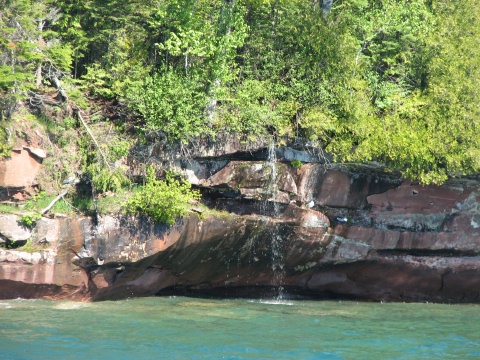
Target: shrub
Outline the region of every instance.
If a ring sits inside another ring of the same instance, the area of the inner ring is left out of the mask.
[[[12,146],[8,143],[8,139],[9,137],[7,131],[4,127],[0,127],[0,158],[2,157],[6,157],[10,156],[12,148]],[[1,116],[0,114],[0,118],[1,120]],[[0,110],[1,112],[1,107]]]
[[[28,228],[33,228],[35,224],[42,216],[40,213],[36,212],[32,213],[28,213],[23,215],[19,221],[21,224]]]
[[[123,188],[129,187],[131,183],[130,181],[121,168],[116,168],[111,170],[104,166],[90,165],[87,170],[87,172],[95,189],[100,192],[104,192],[108,191],[117,192]]]
[[[196,190],[191,190],[191,185],[186,181],[176,179],[171,172],[167,172],[165,180],[158,180],[155,176],[155,170],[153,166],[149,166],[147,170],[146,185],[137,192],[125,203],[126,212],[132,214],[136,214],[149,216],[154,222],[160,222],[172,225],[177,217],[183,217],[187,211],[186,207],[190,199],[200,200],[200,193]]]
[[[115,162],[123,157],[125,157],[129,154],[132,143],[132,141],[115,138],[109,142],[108,147],[108,153],[109,161]]]
[[[291,165],[295,168],[297,169],[301,167],[303,163],[299,160],[297,159],[295,159],[291,161]]]

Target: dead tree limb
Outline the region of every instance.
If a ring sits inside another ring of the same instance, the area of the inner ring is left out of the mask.
[[[105,154],[102,151],[98,143],[95,138],[91,132],[89,128],[83,119],[80,112],[80,109],[76,108],[75,111],[78,118],[81,122],[82,124],[85,128],[87,132],[92,139],[103,160],[103,161],[109,170],[111,170],[110,166],[107,161]]]
[[[70,188],[60,194],[54,199],[52,201],[47,207],[40,211],[40,214],[44,215],[46,213],[54,206],[56,202],[60,200],[62,198],[69,192]]]

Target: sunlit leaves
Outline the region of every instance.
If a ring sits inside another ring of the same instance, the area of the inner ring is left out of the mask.
[[[16,0],[7,2],[0,21],[0,88],[26,90],[33,85],[36,66],[46,62],[66,73],[83,78],[83,88],[98,96],[121,99],[143,117],[142,130],[162,134],[170,141],[186,141],[190,138],[225,131],[235,132],[245,138],[272,136],[278,139],[303,137],[321,144],[340,161],[351,162],[378,161],[408,177],[426,182],[441,182],[448,177],[479,171],[480,125],[480,48],[477,43],[480,36],[479,4],[473,0],[459,2],[418,0],[337,0],[329,13],[323,13],[320,1],[288,0],[168,0],[156,2],[111,0],[105,1],[38,1]],[[62,16],[47,22],[41,37],[35,19],[48,17],[55,5],[61,8]],[[16,18],[24,33],[11,21]]]
[[[130,88],[128,96],[133,105],[138,112],[144,116],[146,123],[146,132],[159,130],[164,133],[169,141],[180,140],[185,142],[189,139],[197,135],[204,134],[208,129],[203,117],[204,111],[207,101],[205,93],[201,91],[201,82],[197,79],[193,77],[188,77],[183,74],[172,71],[167,68],[151,77],[147,77],[142,85],[138,85]]]
[[[186,207],[191,199],[197,200],[200,199],[200,193],[196,190],[191,190],[191,185],[187,182],[182,180],[176,179],[172,173],[167,172],[165,180],[158,180],[155,175],[155,170],[153,166],[147,167],[146,185],[138,190],[126,203],[125,206],[127,213],[143,215],[148,216],[152,221],[172,225],[176,219],[185,215],[187,211]]]

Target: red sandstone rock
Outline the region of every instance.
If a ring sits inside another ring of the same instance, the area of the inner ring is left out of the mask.
[[[27,150],[20,149],[18,150],[13,150],[10,157],[0,161],[0,187],[28,187],[36,184],[36,177],[41,164],[38,159],[30,154]]]
[[[308,228],[327,228],[330,226],[330,222],[327,216],[322,213],[321,212],[309,209],[303,209],[293,205],[289,205],[282,216],[287,219],[291,219],[298,222],[300,226]]]
[[[467,189],[456,187],[449,188],[447,184],[441,187],[432,185],[428,186],[421,186],[411,182],[406,181],[398,187],[387,191],[381,194],[374,194],[367,197],[368,202],[373,206],[372,209],[373,214],[377,214],[386,211],[395,214],[421,214],[444,213],[449,211],[468,197],[469,193]]]
[[[28,199],[31,194],[35,192],[35,187],[37,184],[36,178],[41,165],[41,161],[46,155],[44,151],[37,148],[25,147],[22,149],[14,149],[10,157],[6,158],[0,159],[0,188],[5,188],[0,193],[0,200],[17,201],[22,201]]]
[[[203,182],[202,186],[216,188],[227,189],[232,192],[237,192],[245,198],[262,200],[268,198],[274,201],[288,204],[290,201],[290,194],[295,195],[297,191],[295,180],[291,173],[291,169],[285,164],[277,163],[274,170],[270,163],[260,162],[231,161],[226,166]],[[272,176],[276,179],[275,191],[272,190]]]
[[[480,263],[478,259],[480,248],[479,183],[460,179],[443,187],[418,188],[410,183],[400,185],[388,175],[376,173],[351,173],[337,169],[325,172],[321,165],[304,165],[296,174],[284,163],[278,171],[286,180],[277,189],[293,189],[292,180],[298,189],[298,200],[304,203],[313,200],[312,209],[301,208],[293,205],[280,207],[272,216],[255,215],[263,202],[250,203],[248,213],[241,198],[228,199],[230,208],[246,215],[201,219],[195,216],[179,221],[172,227],[150,223],[147,219],[128,217],[117,219],[105,217],[96,229],[89,219],[41,219],[31,236],[35,243],[45,242],[45,248],[38,256],[4,249],[0,254],[0,297],[34,297],[100,300],[149,295],[174,291],[199,294],[272,294],[272,288],[282,285],[288,293],[322,298],[331,296],[372,300],[468,302],[480,302]],[[257,163],[231,162],[229,166],[210,177],[207,184],[209,190],[220,187],[241,192],[253,191],[251,198],[261,194],[270,173]],[[347,218],[345,222],[336,221],[337,215]]]

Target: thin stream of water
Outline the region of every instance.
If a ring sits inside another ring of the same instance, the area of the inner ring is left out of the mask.
[[[276,225],[272,226],[272,230],[270,234],[271,242],[270,244],[272,269],[273,274],[272,281],[276,293],[275,300],[282,301],[284,296],[283,293],[284,289],[282,285],[285,275],[284,271],[283,252],[283,239]],[[278,190],[278,186],[277,182],[278,178],[276,148],[274,141],[272,141],[269,146],[268,151],[268,155],[266,164],[271,170],[271,172],[266,191],[267,195],[265,202],[265,207],[269,206],[273,206],[273,212],[272,216],[275,217],[280,215],[280,211],[277,200]]]

